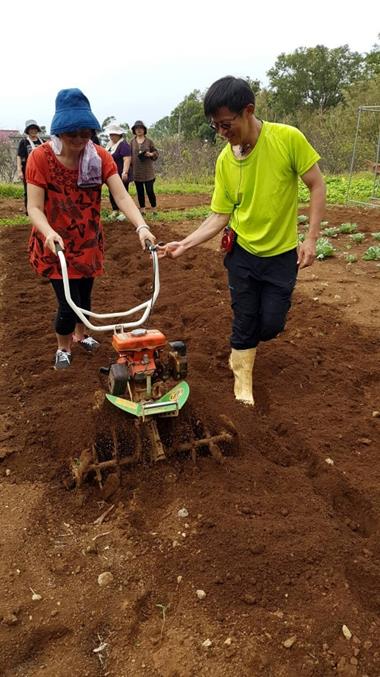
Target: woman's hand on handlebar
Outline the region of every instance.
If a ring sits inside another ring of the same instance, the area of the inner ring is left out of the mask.
[[[62,238],[56,231],[52,230],[50,234],[46,237],[45,242],[45,248],[49,248],[55,255],[56,253],[55,243],[58,243],[64,250],[64,243]]]
[[[155,237],[151,232],[148,226],[144,226],[139,228],[138,235],[142,249],[145,250],[146,248],[146,240],[148,240],[153,244],[157,243],[156,242],[156,238]]]

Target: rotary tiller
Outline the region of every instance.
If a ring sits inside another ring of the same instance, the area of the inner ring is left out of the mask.
[[[170,427],[171,421],[164,423],[162,419],[176,418],[188,399],[190,390],[187,381],[187,351],[184,341],[169,342],[161,331],[142,327],[149,319],[160,290],[159,270],[157,248],[148,240],[145,247],[151,256],[153,271],[152,295],[150,299],[127,311],[99,314],[78,307],[71,298],[66,262],[62,247],[56,246],[60,262],[66,300],[81,321],[93,332],[113,331],[112,345],[116,353],[116,359],[108,368],[101,368],[102,374],[107,374],[108,386],[107,400],[126,414],[122,427],[114,425],[107,426],[107,431],[100,431],[96,442],[86,449],[72,462],[72,471],[77,487],[89,473],[95,473],[99,483],[103,485],[103,471],[110,471],[120,477],[120,467],[141,461],[147,454],[151,461],[161,461],[176,453],[190,453],[195,461],[197,453],[206,449],[220,462],[223,458],[221,447],[237,444],[237,433],[232,423],[226,416],[221,416],[221,430],[215,435],[192,416],[187,415],[182,426]],[[118,318],[119,323],[94,325],[88,318],[94,318],[101,321]],[[142,311],[139,320],[125,322],[124,318]]]

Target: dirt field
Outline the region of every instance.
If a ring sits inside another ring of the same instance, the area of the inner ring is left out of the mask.
[[[155,467],[148,464],[123,471],[122,486],[106,500],[93,480],[77,491],[65,489],[68,461],[93,442],[101,424],[93,407],[94,393],[103,387],[97,370],[113,358],[110,337],[103,335],[98,353],[93,356],[75,350],[72,367],[64,373],[51,369],[55,346],[53,323],[55,303],[49,285],[35,277],[26,260],[27,227],[13,227],[0,231],[1,329],[0,534],[0,674],[5,677],[237,677],[327,677],[331,675],[380,677],[380,439],[379,332],[380,267],[375,261],[347,265],[341,255],[300,272],[286,331],[276,340],[259,347],[255,371],[255,410],[234,401],[232,377],[227,366],[230,310],[223,260],[214,242],[174,262],[165,260],[161,263],[161,293],[150,323],[172,339],[183,339],[188,343],[191,402],[210,429],[218,426],[219,414],[228,414],[239,431],[240,450],[220,464],[208,456],[195,463],[183,457]],[[106,228],[107,274],[96,281],[93,307],[101,312],[129,307],[149,296],[151,273],[148,256],[137,249],[137,238],[125,224],[117,223]],[[326,217],[331,226],[354,220],[366,232],[380,231],[380,210],[329,208]],[[160,224],[153,228],[161,240],[174,239],[194,227],[194,223]],[[106,587],[98,586],[98,574],[111,571],[114,580]],[[4,217],[23,208],[22,201],[9,201]],[[188,205],[186,200],[167,198],[164,206]],[[372,243],[370,236],[354,250],[359,254]],[[177,516],[181,507],[188,510],[187,518]],[[337,243],[341,248],[350,237],[346,234]],[[111,507],[101,524],[94,522]],[[205,599],[199,600],[196,591],[205,590]]]

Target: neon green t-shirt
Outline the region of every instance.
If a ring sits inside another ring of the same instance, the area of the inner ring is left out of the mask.
[[[309,170],[321,158],[298,129],[291,126],[264,121],[257,143],[249,155],[242,160],[236,159],[229,143],[223,150],[217,159],[214,191],[211,204],[212,211],[218,213],[231,214],[230,226],[237,233],[239,244],[249,252],[262,257],[277,255],[295,248],[298,242],[297,231],[298,178]]]

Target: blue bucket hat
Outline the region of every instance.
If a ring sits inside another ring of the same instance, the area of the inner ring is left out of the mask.
[[[89,101],[80,89],[76,88],[62,89],[58,92],[55,103],[55,113],[51,125],[51,134],[59,134],[85,128],[97,130],[101,130],[101,126],[91,110]]]

